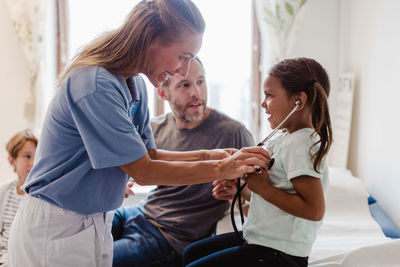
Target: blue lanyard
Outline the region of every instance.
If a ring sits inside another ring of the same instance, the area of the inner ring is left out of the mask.
[[[137,111],[138,107],[135,103],[132,107],[131,111],[131,115],[134,116]]]

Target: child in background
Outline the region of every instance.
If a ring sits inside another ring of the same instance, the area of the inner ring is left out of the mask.
[[[25,193],[20,188],[25,181],[33,165],[35,153],[38,141],[36,137],[28,130],[25,130],[18,133],[10,139],[6,146],[6,150],[8,151],[8,160],[17,175],[17,177],[7,182],[0,186],[0,265],[4,266],[7,261],[7,252],[9,232],[11,225],[20,203]]]
[[[261,105],[266,111],[272,129],[276,128],[293,109],[297,104],[298,108],[282,127],[282,132],[265,145],[271,157],[269,170],[263,170],[259,173],[249,174],[247,178],[248,184],[242,195],[251,202],[248,217],[243,227],[244,243],[233,232],[202,240],[189,245],[184,251],[184,266],[307,266],[310,252],[325,211],[325,195],[328,184],[328,169],[325,159],[332,142],[332,132],[327,98],[330,90],[329,78],[324,68],[315,60],[308,58],[285,59],[273,65],[264,84],[265,98]],[[217,188],[231,188],[233,181],[220,181],[214,183]]]

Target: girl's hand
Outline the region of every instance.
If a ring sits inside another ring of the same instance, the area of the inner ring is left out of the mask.
[[[135,184],[132,182],[128,182],[126,186],[126,189],[124,197],[126,198],[130,196],[131,195],[133,196],[134,195],[134,191],[132,190],[132,186]]]
[[[215,198],[221,200],[232,200],[237,190],[236,181],[237,180],[217,180],[219,181],[214,181],[213,184],[214,187],[212,191]]]
[[[259,195],[263,192],[265,193],[265,192],[269,190],[269,188],[273,187],[271,183],[270,182],[269,175],[267,170],[263,168],[260,168],[260,172],[255,172],[247,175],[247,186],[250,190]]]

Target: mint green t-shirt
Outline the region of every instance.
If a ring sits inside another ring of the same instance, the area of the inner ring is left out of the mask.
[[[257,194],[252,193],[250,203],[250,207],[247,220],[243,227],[244,237],[249,244],[255,244],[273,248],[294,256],[305,257],[309,256],[318,229],[323,221],[312,221],[293,216],[280,209],[267,201]],[[328,168],[324,159],[320,166],[319,173],[314,170],[309,148],[320,138],[316,135],[312,136],[314,130],[310,128],[304,128],[289,134],[283,134],[269,142],[266,146],[267,149],[274,159],[274,163],[269,171],[270,181],[276,187],[289,193],[296,193],[290,180],[299,176],[306,175],[321,179],[322,181],[324,194],[326,194],[328,183]],[[312,149],[312,153],[318,150],[319,146],[317,145]]]

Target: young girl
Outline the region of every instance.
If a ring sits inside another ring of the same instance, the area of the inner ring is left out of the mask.
[[[325,210],[324,196],[328,185],[328,169],[325,159],[332,142],[332,133],[327,98],[330,88],[328,76],[324,68],[315,60],[307,58],[284,59],[273,65],[264,84],[265,98],[262,105],[268,115],[271,128],[275,129],[297,105],[297,110],[282,126],[282,133],[265,145],[271,157],[269,169],[248,176],[248,187],[242,195],[250,201],[250,208],[247,220],[243,227],[244,242],[235,236],[234,232],[202,240],[187,247],[184,253],[184,264],[190,266],[307,266],[308,258]],[[217,182],[216,187],[222,187],[222,183]],[[219,191],[214,187],[214,192]]]
[[[18,209],[20,203],[25,193],[20,188],[25,181],[33,165],[36,148],[38,141],[36,137],[28,130],[25,130],[18,133],[10,139],[6,146],[6,149],[8,153],[8,160],[11,166],[13,167],[17,177],[6,182],[0,186],[0,265],[1,265],[7,262],[7,254],[8,240],[11,224]]]

